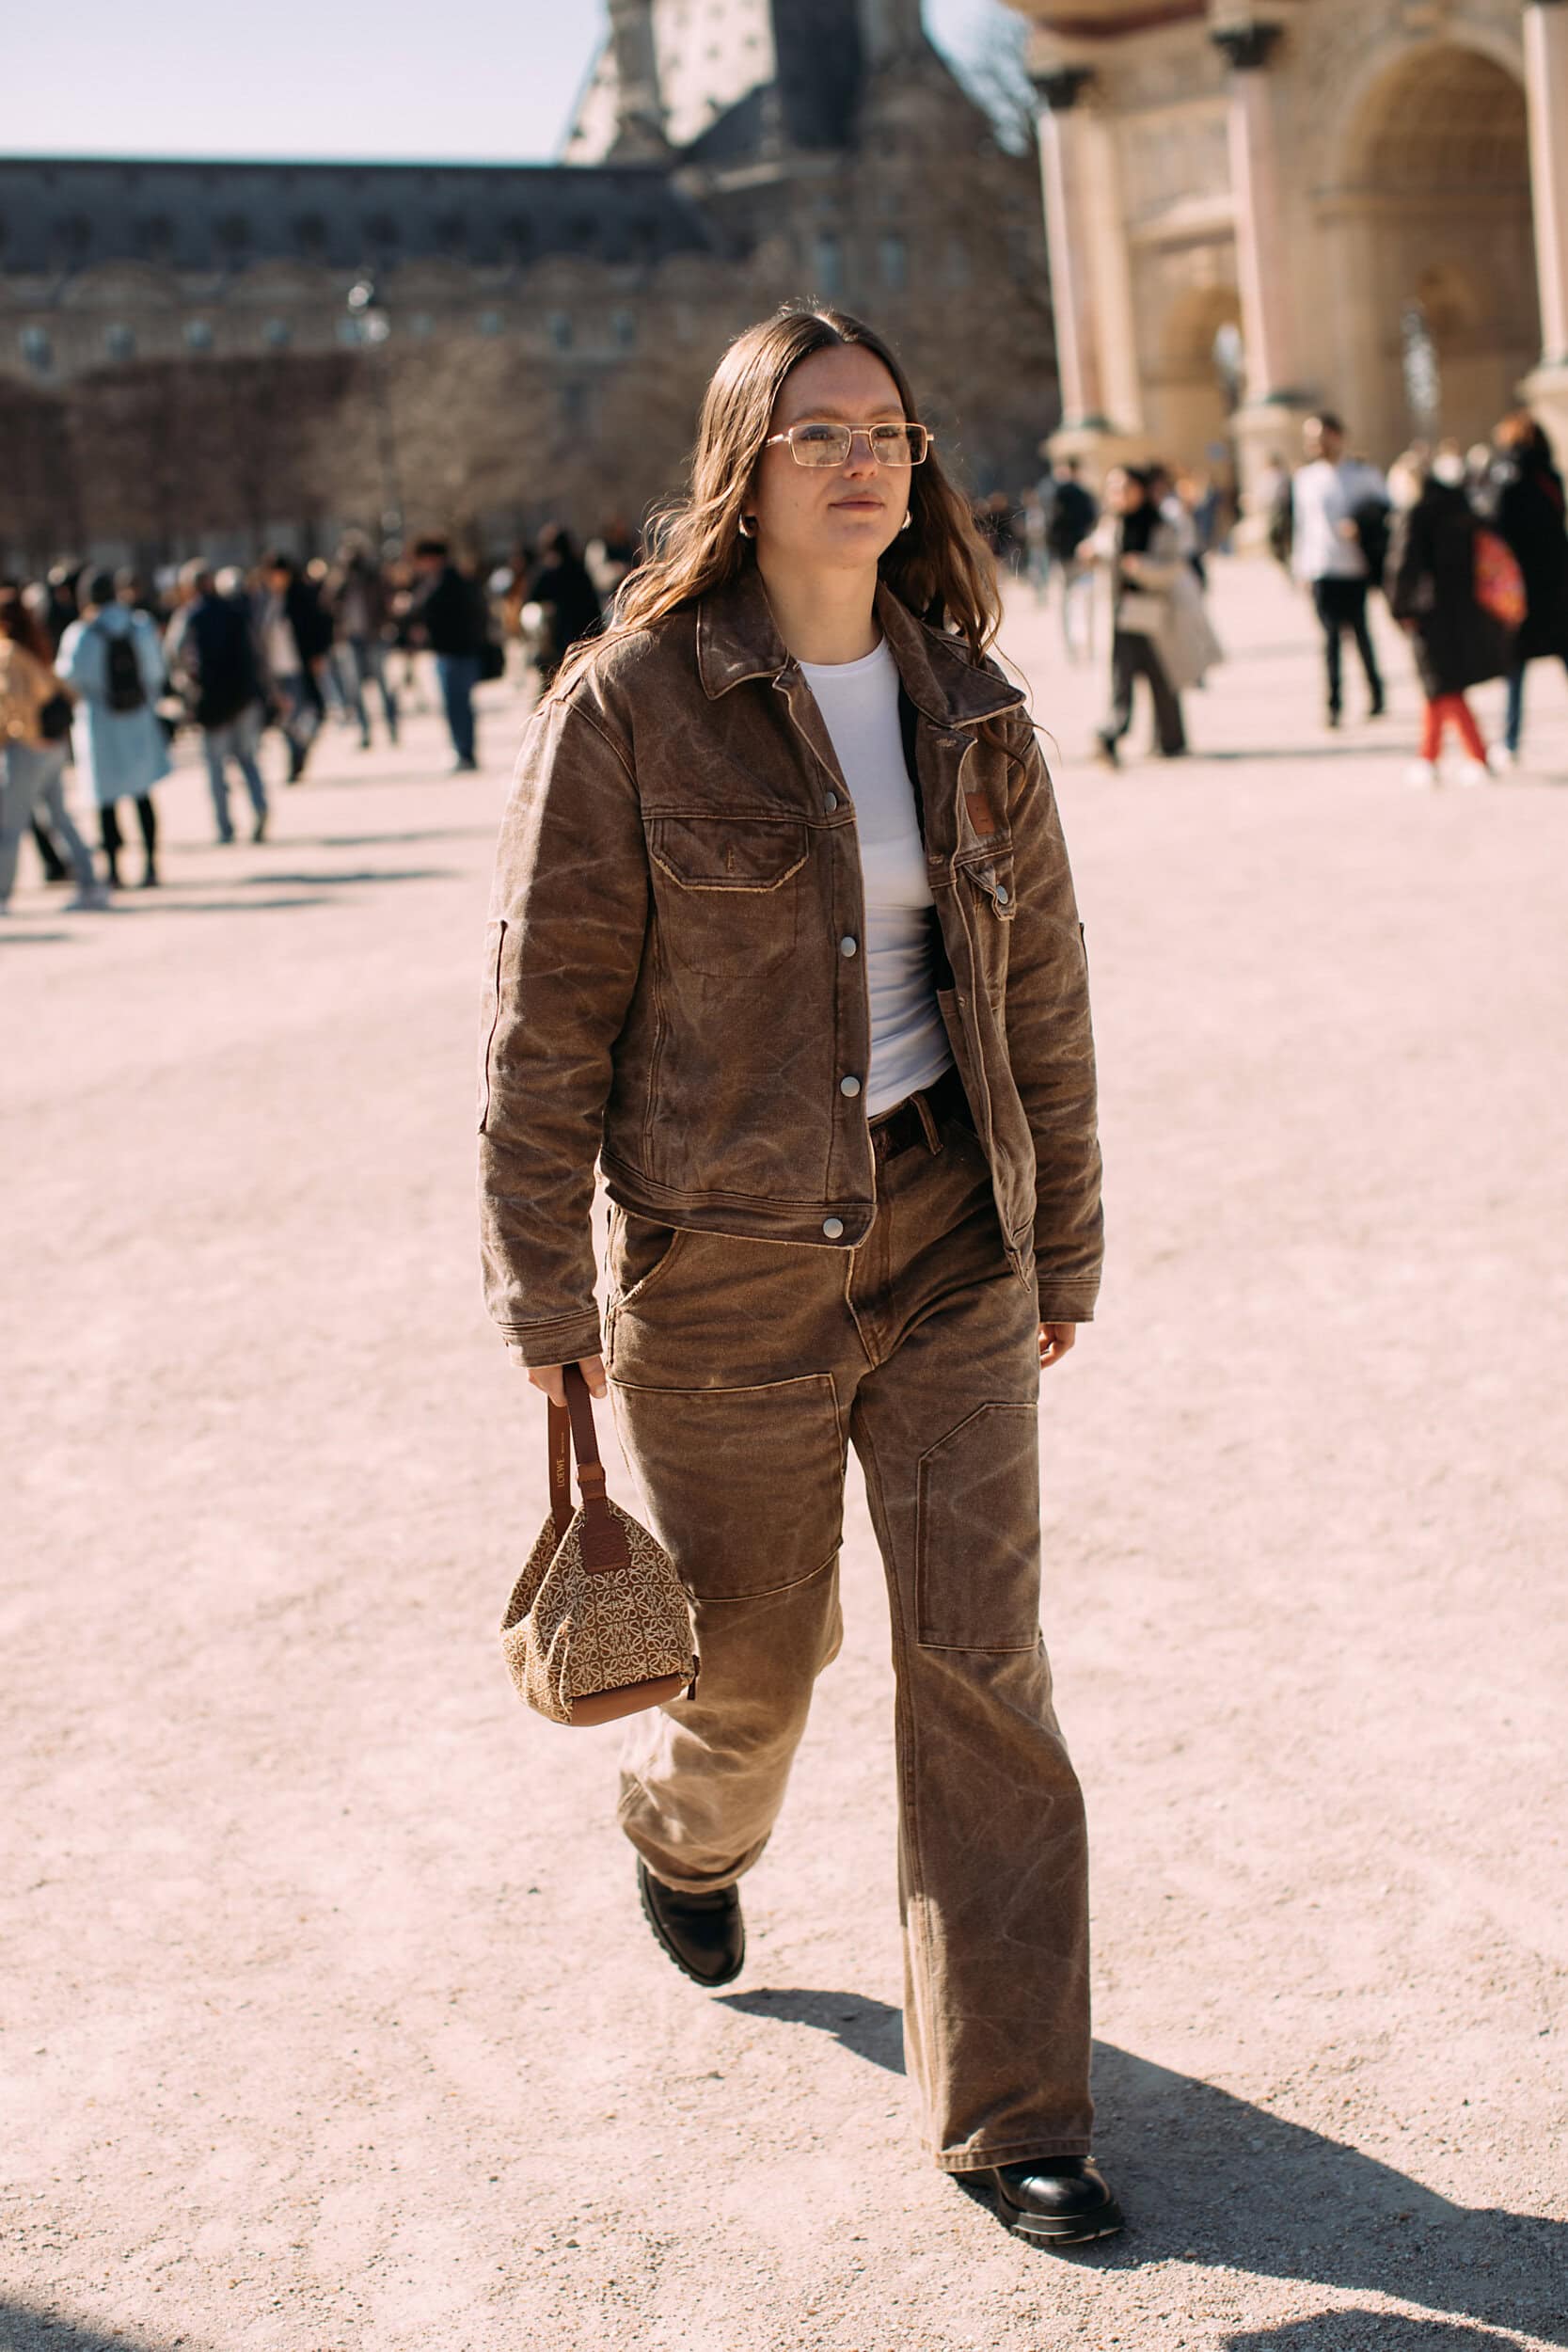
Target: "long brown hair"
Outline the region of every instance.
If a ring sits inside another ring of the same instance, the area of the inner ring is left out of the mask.
[[[603,645],[647,627],[677,608],[732,581],[755,562],[754,545],[739,533],[740,516],[751,493],[781,388],[795,368],[818,352],[837,346],[863,347],[889,371],[908,421],[919,415],[906,373],[889,344],[865,323],[832,308],[790,304],[742,332],[727,348],[706,389],[689,467],[689,490],[656,513],[647,526],[648,559],[622,584],[605,635],[579,643],[564,660],[551,692],[560,694]],[[1001,604],[991,555],[974,527],[969,507],[944,474],[934,448],[925,463],[911,473],[911,521],[879,560],[879,576],[913,614],[960,638],[978,663],[1001,626]]]

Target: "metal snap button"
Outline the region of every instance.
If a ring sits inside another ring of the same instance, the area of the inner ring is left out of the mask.
[[[831,1239],[836,1239],[842,1236],[845,1229],[843,1221],[835,1216],[830,1216],[823,1221],[822,1230],[825,1236]]]
[[[851,958],[858,953],[858,942],[851,936],[847,935],[840,940],[839,944],[841,954],[847,958]]]
[[[831,814],[835,810],[838,804],[838,797],[834,792],[830,791],[824,794],[823,803],[824,811]]]
[[[1005,905],[1008,903],[1009,894],[1005,885],[998,884],[995,895],[998,905]]]
[[[840,1090],[844,1096],[852,1098],[859,1095],[862,1089],[862,1081],[854,1075],[845,1075],[840,1082]]]

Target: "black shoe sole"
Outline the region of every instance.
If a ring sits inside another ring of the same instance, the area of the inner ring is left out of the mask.
[[[637,1880],[641,1907],[657,1943],[675,1966],[692,1981],[705,1989],[716,1990],[735,1980],[741,1974],[745,1960],[744,1927],[740,1952],[733,1965],[718,1977],[703,1975],[694,1970],[671,1939],[654,1906],[649,1890],[649,1874],[644,1864],[638,1864]]]
[[[1005,2228],[1014,2234],[1044,2244],[1066,2246],[1089,2244],[1118,2233],[1125,2226],[1121,2210],[1113,2199],[1088,2214],[1053,2218],[1015,2207],[999,2192],[996,2198],[997,2213]]]

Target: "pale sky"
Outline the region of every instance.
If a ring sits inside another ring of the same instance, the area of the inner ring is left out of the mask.
[[[0,120],[0,153],[24,154],[497,161],[547,160],[553,155],[599,38],[604,12],[601,0],[377,0],[372,7],[338,0],[226,0],[201,10],[128,5],[126,0],[75,0],[70,8],[26,10],[24,86],[11,90]],[[948,52],[963,55],[998,0],[926,0],[928,30]]]

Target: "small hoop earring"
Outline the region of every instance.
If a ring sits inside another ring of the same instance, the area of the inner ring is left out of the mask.
[[[737,528],[741,537],[750,540],[755,540],[756,534],[755,519],[743,514],[739,516]]]

